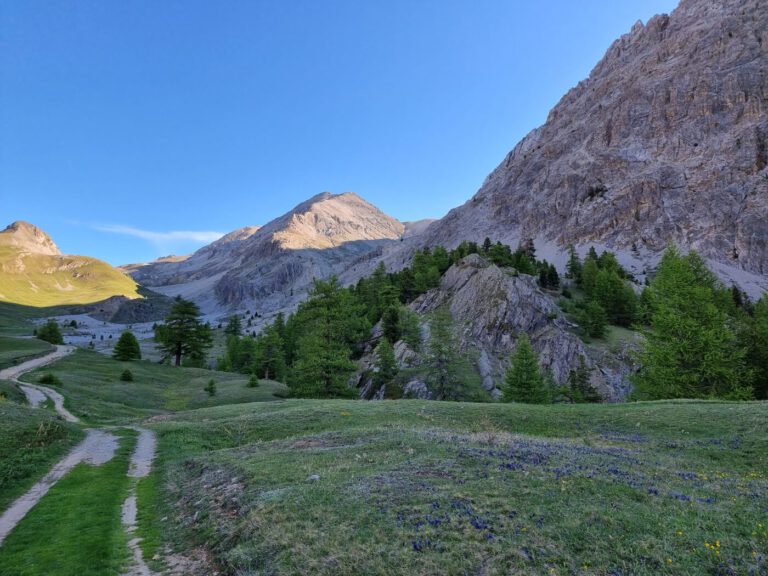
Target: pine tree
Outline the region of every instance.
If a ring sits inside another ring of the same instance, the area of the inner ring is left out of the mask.
[[[461,387],[458,377],[458,350],[452,328],[452,321],[449,311],[441,310],[434,314],[430,321],[429,349],[426,363],[428,372],[427,382],[438,400],[455,400],[460,397]]]
[[[122,333],[115,346],[113,352],[113,358],[120,361],[128,361],[142,359],[141,350],[138,341],[133,333],[127,330]]]
[[[396,343],[401,338],[400,315],[400,304],[394,304],[386,308],[382,317],[382,330],[385,338],[392,344]]]
[[[570,387],[572,402],[579,403],[596,403],[601,401],[601,398],[594,386],[590,383],[589,372],[583,357],[579,357],[579,367],[569,372],[568,383]]]
[[[581,283],[582,262],[574,246],[570,244],[568,248],[569,258],[566,267],[566,276],[571,279],[575,280],[577,284]]]
[[[130,369],[126,369],[121,373],[120,380],[126,382],[130,382],[134,381],[134,377],[132,372]]]
[[[417,353],[421,351],[422,345],[422,333],[421,326],[418,315],[408,308],[401,306],[399,310],[399,324],[401,331],[401,337],[411,350]]]
[[[392,344],[386,338],[382,338],[377,346],[375,351],[376,357],[375,371],[373,377],[374,382],[377,387],[385,386],[391,383],[397,375],[398,371],[398,367]]]
[[[492,245],[492,243],[489,237],[486,237],[482,245],[482,249],[485,254],[488,254]]]
[[[216,380],[210,379],[204,389],[208,394],[208,395],[212,397],[212,396],[216,395],[217,389],[217,387],[215,381]]]
[[[260,385],[259,379],[256,374],[252,374],[249,378],[247,386],[252,388],[257,387]]]
[[[63,338],[58,324],[54,319],[50,319],[37,330],[37,338],[55,345],[59,345],[64,344]]]
[[[255,355],[253,363],[256,374],[265,379],[270,379],[284,382],[286,377],[287,367],[285,360],[284,348],[284,344],[277,327],[273,325],[266,328],[255,342]]]
[[[604,336],[606,327],[608,321],[608,317],[602,306],[596,300],[589,300],[584,306],[578,315],[578,322],[589,337],[600,338]]]
[[[355,392],[348,387],[349,378],[356,368],[356,364],[350,360],[353,348],[365,340],[370,328],[363,310],[350,291],[341,289],[335,277],[327,281],[316,281],[310,297],[289,320],[288,326],[300,326],[295,347],[294,360],[287,383],[294,397],[318,398],[351,397]]]
[[[752,375],[745,361],[745,351],[739,344],[731,322],[726,313],[717,306],[718,283],[701,258],[694,251],[683,257],[672,247],[664,254],[656,276],[648,289],[652,308],[651,329],[645,332],[645,342],[640,357],[642,368],[634,379],[637,395],[645,399],[682,398],[744,398],[752,395],[751,384]]]
[[[174,358],[176,366],[180,366],[182,357],[188,357],[197,361],[202,361],[205,356],[205,351],[212,346],[212,337],[210,327],[199,320],[200,311],[197,305],[190,301],[177,297],[169,315],[163,324],[158,325],[155,331],[155,339],[158,343],[158,347],[163,354]]]
[[[522,333],[518,340],[516,348],[510,359],[511,365],[506,374],[503,395],[504,402],[512,402],[541,404],[550,402],[550,395],[546,380],[539,367],[536,355],[532,348],[527,334]]]
[[[756,399],[768,399],[768,295],[764,295],[761,299],[754,304],[752,315],[747,318],[745,329],[741,338],[745,343],[747,365],[753,370],[753,385]]]
[[[242,326],[240,318],[236,315],[232,315],[228,320],[227,324],[223,332],[228,336],[241,337]]]

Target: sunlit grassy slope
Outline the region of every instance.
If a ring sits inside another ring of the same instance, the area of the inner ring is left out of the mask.
[[[65,304],[84,304],[97,302],[116,295],[121,295],[131,298],[139,297],[136,284],[128,275],[104,262],[93,258],[81,256],[57,256],[42,254],[24,253],[14,246],[0,245],[0,301],[38,307],[53,306]]]

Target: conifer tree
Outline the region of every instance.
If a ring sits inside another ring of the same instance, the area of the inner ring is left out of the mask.
[[[375,371],[373,377],[374,382],[377,387],[384,386],[391,383],[397,375],[398,371],[398,367],[394,352],[394,348],[387,338],[382,338],[377,346],[375,351],[376,357]]]
[[[225,328],[224,333],[228,336],[241,337],[242,326],[240,318],[236,315],[232,315],[228,320],[227,324]]]
[[[547,382],[540,369],[536,355],[532,348],[527,334],[521,333],[515,350],[511,356],[511,365],[505,376],[505,386],[503,392],[503,399],[507,402],[515,402],[541,404],[550,402],[550,392],[547,386]]]
[[[162,324],[158,325],[155,331],[155,339],[158,343],[158,347],[164,355],[173,357],[176,366],[180,366],[182,357],[187,357],[200,362],[204,359],[206,350],[212,346],[212,337],[210,327],[199,320],[200,311],[198,306],[190,301],[177,297],[172,307],[169,315]]]
[[[37,338],[48,342],[52,344],[63,344],[64,342],[58,323],[54,320],[50,319],[42,326],[37,331]]]
[[[594,386],[590,383],[589,376],[589,371],[583,357],[579,357],[579,366],[574,370],[570,371],[568,381],[573,402],[578,403],[596,403],[601,401],[601,398]]]
[[[752,395],[751,384],[752,375],[745,361],[745,350],[740,345],[726,313],[718,307],[718,283],[699,255],[693,252],[683,257],[673,247],[664,254],[656,276],[648,289],[652,307],[651,329],[645,332],[645,342],[640,357],[642,368],[634,379],[638,397],[646,399],[681,398],[744,398]]]
[[[128,361],[141,359],[141,352],[138,340],[132,332],[127,330],[122,333],[115,346],[113,352],[113,358],[120,361]]]
[[[574,246],[570,244],[568,248],[569,258],[566,267],[566,276],[571,279],[575,280],[577,284],[581,283],[582,262]]]
[[[428,373],[427,382],[438,400],[456,400],[460,397],[461,387],[458,377],[458,349],[453,332],[451,314],[445,310],[440,310],[434,314],[430,321],[429,346],[427,360],[427,367]]]
[[[745,342],[746,356],[746,361],[753,371],[753,385],[756,399],[768,399],[768,295],[764,295],[761,299],[754,304],[752,315],[746,319],[746,326],[741,339]]]
[[[265,379],[270,379],[284,382],[287,369],[284,352],[284,344],[276,326],[273,325],[266,328],[255,342],[255,350],[253,364],[256,374]]]
[[[301,323],[301,332],[296,341],[295,358],[288,381],[291,394],[296,397],[317,398],[349,397],[355,394],[349,387],[348,382],[357,365],[350,360],[353,347],[363,341],[370,328],[359,304],[355,303],[349,291],[341,289],[333,276],[329,281],[315,281],[310,298],[289,321],[289,325]]]

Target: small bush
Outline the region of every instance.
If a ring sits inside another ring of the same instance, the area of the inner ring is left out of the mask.
[[[210,379],[208,383],[204,389],[208,394],[208,395],[212,397],[216,394],[216,384],[214,380]]]
[[[258,377],[254,374],[249,377],[247,386],[252,388],[257,387],[260,385]]]
[[[52,373],[46,373],[39,379],[39,383],[47,385],[62,386],[63,384],[61,380],[57,376]]]
[[[130,369],[125,369],[121,374],[120,376],[120,380],[126,382],[130,382],[134,381],[134,377]]]

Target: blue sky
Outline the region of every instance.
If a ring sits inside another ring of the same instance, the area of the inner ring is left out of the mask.
[[[0,225],[26,219],[47,230],[65,252],[93,255],[115,264],[147,260],[169,253],[186,253],[237,227],[265,223],[320,191],[355,191],[401,221],[439,216],[468,199],[520,138],[544,121],[548,112],[568,89],[586,76],[614,39],[629,30],[634,21],[674,9],[673,0],[604,0],[523,2],[510,0],[347,0],[193,1],[5,1],[0,11]]]

